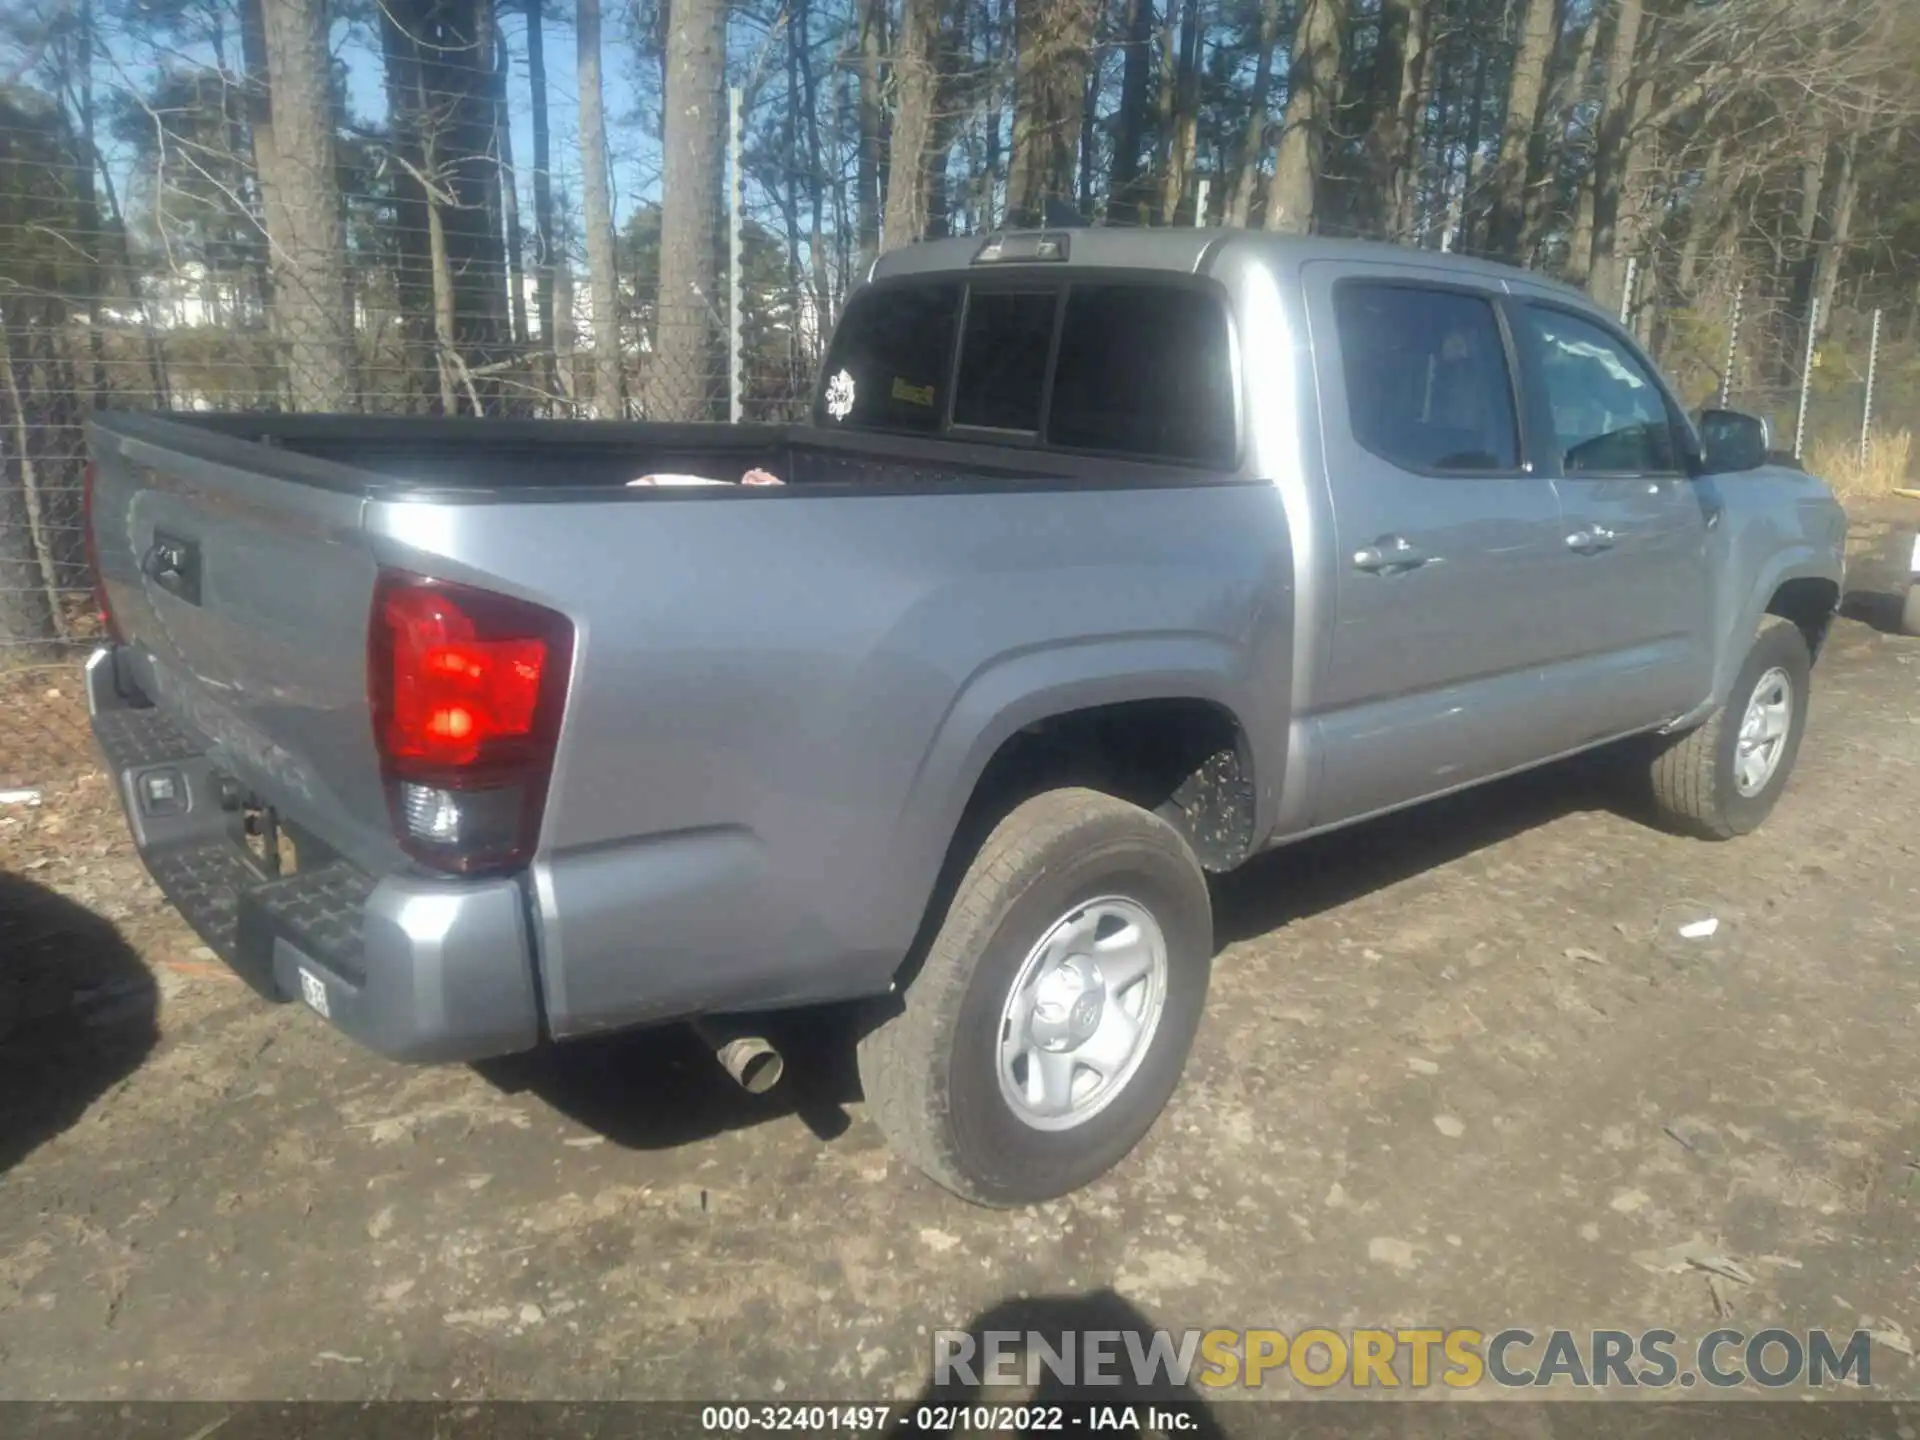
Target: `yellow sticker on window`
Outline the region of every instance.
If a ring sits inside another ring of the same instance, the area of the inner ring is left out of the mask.
[[[892,384],[891,394],[893,399],[904,402],[930,408],[934,405],[935,387],[930,385],[924,386],[915,386],[896,376]]]

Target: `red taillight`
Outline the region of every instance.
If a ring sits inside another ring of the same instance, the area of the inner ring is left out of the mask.
[[[537,839],[571,664],[572,626],[565,617],[538,605],[468,587],[397,572],[383,572],[375,591],[370,634],[370,693],[374,725],[397,832],[406,849],[428,865],[463,873],[516,866],[528,858]]]
[[[89,460],[83,467],[82,508],[84,556],[91,579],[93,597],[104,635],[116,644],[120,638],[112,616],[100,562],[99,551],[95,530],[95,508],[96,465]]]

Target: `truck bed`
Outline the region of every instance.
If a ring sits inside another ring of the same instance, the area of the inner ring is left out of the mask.
[[[591,492],[598,498],[649,472],[687,473],[733,481],[751,467],[768,470],[792,486],[901,491],[932,485],[1018,485],[1049,481],[1112,486],[1140,471],[1142,483],[1166,483],[1166,466],[1142,467],[1100,459],[906,437],[824,431],[810,426],[685,424],[241,413],[161,417],[131,412],[115,414],[106,423],[113,434],[218,462],[241,463],[267,474],[332,491],[378,498],[433,492],[473,499],[542,493],[557,498]],[[681,489],[672,498],[695,498]]]

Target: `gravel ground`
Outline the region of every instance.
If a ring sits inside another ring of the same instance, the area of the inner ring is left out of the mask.
[[[0,1398],[907,1397],[927,1383],[932,1329],[972,1325],[1623,1327],[1874,1329],[1876,1390],[1895,1397],[1920,1393],[1907,1337],[1920,1334],[1920,976],[1913,963],[1920,772],[1920,643],[1843,621],[1818,672],[1813,725],[1788,797],[1761,834],[1724,846],[1671,838],[1618,811],[1592,767],[1560,768],[1268,857],[1218,887],[1222,941],[1210,1011],[1182,1092],[1142,1151],[1091,1191],[1026,1213],[987,1213],[954,1201],[889,1155],[819,1027],[797,1029],[791,1093],[755,1101],[735,1091],[682,1030],[642,1034],[487,1068],[401,1069],[360,1051],[297,1007],[265,1007],[198,948],[143,877],[103,778],[75,767],[40,777],[42,803],[0,807]],[[1732,1261],[1743,1280],[1664,1263],[1688,1245]],[[1682,939],[1680,925],[1712,916],[1712,938]]]

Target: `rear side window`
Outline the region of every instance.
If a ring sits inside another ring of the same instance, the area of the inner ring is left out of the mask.
[[[846,426],[911,433],[931,433],[940,429],[948,399],[946,388],[961,295],[959,284],[865,290],[851,302],[837,330],[823,372],[825,379],[820,405],[827,418]]]
[[[1052,445],[1205,465],[1232,466],[1237,452],[1235,395],[1229,325],[1223,306],[1209,294],[1190,288],[1131,284],[1076,284],[1069,292],[1061,333],[1046,439]]]
[[[1518,438],[1511,380],[1502,336],[1491,301],[1475,295],[1396,284],[1346,281],[1335,287],[1335,308],[1351,425],[1355,439],[1367,450],[1403,468],[1424,473],[1512,473],[1518,470]]]

